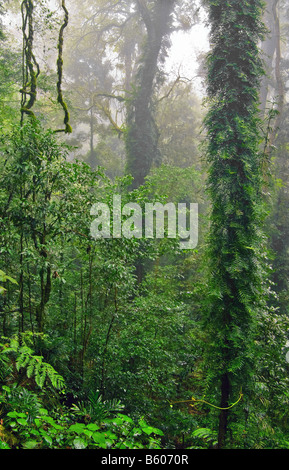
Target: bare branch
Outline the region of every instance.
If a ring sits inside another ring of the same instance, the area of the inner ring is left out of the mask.
[[[99,103],[95,105],[97,106],[96,107],[102,111],[105,115],[111,124],[114,130],[118,133],[119,137],[123,134],[124,134],[124,129],[123,129],[120,127],[118,125],[115,120],[114,120],[108,107]]]
[[[170,94],[171,94],[178,83],[186,83],[191,81],[192,80],[185,77],[181,77],[179,74],[177,77],[170,88],[167,93],[157,100],[158,104],[159,103],[170,96]]]

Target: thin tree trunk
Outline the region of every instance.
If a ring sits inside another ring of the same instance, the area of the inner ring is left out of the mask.
[[[274,18],[273,12],[273,8],[274,0],[267,0],[266,9],[264,17],[264,22],[269,31],[266,37],[261,46],[263,53],[263,58],[264,66],[266,74],[262,79],[260,89],[260,110],[262,114],[262,117],[264,117],[267,104],[270,82],[272,81],[273,67],[273,60],[276,48],[277,41]]]
[[[229,410],[225,409],[220,410],[219,418],[218,441],[218,448],[220,449],[225,447],[227,431],[228,423],[228,414]],[[220,408],[227,408],[228,406],[230,391],[230,382],[229,377],[226,372],[221,379],[221,399]]]

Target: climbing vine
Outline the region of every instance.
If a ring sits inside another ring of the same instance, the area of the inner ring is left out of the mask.
[[[64,119],[65,129],[60,129],[55,132],[60,132],[71,133],[72,129],[69,123],[70,118],[67,105],[63,97],[62,87],[63,69],[63,55],[64,33],[64,29],[68,26],[69,16],[68,11],[66,7],[65,0],[62,0],[62,8],[64,12],[64,19],[63,23],[60,28],[59,34],[58,45],[57,73],[58,75],[57,89],[58,95],[58,103],[62,106],[64,113]]]
[[[208,382],[220,384],[219,447],[225,447],[228,426],[230,398],[236,388],[244,384],[244,392],[248,391],[251,376],[255,366],[252,354],[257,316],[265,307],[263,302],[265,297],[263,254],[264,246],[261,229],[264,215],[262,197],[262,160],[259,149],[260,137],[258,114],[258,97],[260,78],[263,73],[258,45],[264,31],[262,21],[262,1],[256,0],[249,3],[245,0],[215,1],[208,1],[212,48],[208,58],[208,92],[210,107],[205,122],[207,130],[207,159],[209,167],[208,188],[212,203],[210,232],[209,237],[209,261],[210,269],[209,293],[210,303],[204,316],[206,330],[208,334]]]
[[[40,73],[40,69],[33,52],[34,29],[33,24],[33,14],[34,6],[32,0],[23,0],[21,5],[22,23],[23,42],[22,63],[23,85],[21,90],[21,123],[23,123],[24,114],[35,117],[32,108],[36,100],[37,90],[37,79]]]
[[[34,11],[34,5],[33,0],[23,0],[21,5],[22,25],[23,40],[22,57],[22,77],[23,84],[21,90],[21,124],[23,124],[24,114],[34,118],[36,117],[32,109],[36,101],[37,93],[37,80],[40,74],[40,68],[33,51],[34,35],[34,21],[33,17]],[[60,28],[57,47],[58,51],[57,64],[57,100],[64,112],[64,120],[65,128],[54,131],[59,132],[71,133],[72,129],[69,123],[70,118],[68,108],[63,96],[62,86],[63,76],[63,57],[64,31],[68,24],[69,16],[68,11],[65,4],[65,0],[62,0],[62,8],[64,12],[64,19]]]

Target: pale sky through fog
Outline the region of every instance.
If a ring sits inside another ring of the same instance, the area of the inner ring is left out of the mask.
[[[203,22],[202,24],[195,25],[190,32],[179,32],[174,34],[171,38],[172,43],[166,63],[166,70],[168,73],[172,72],[176,76],[180,68],[180,75],[192,80],[198,92],[203,95],[204,91],[201,84],[201,78],[197,77],[199,64],[200,62],[198,56],[201,54],[207,53],[209,50],[208,29]]]

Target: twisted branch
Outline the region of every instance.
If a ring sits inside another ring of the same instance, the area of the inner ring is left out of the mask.
[[[58,103],[62,106],[64,113],[64,119],[65,129],[59,129],[54,132],[60,132],[71,133],[72,129],[69,123],[70,118],[67,105],[63,97],[62,87],[63,67],[63,54],[64,32],[65,28],[67,27],[69,18],[68,11],[65,4],[65,0],[62,0],[62,8],[64,12],[64,20],[61,26],[59,34],[58,45],[57,72],[58,76],[57,89],[58,95],[57,99]]]
[[[32,108],[36,100],[37,92],[37,79],[40,73],[40,69],[33,52],[33,41],[34,37],[33,20],[33,12],[34,6],[32,0],[23,0],[21,7],[22,20],[23,42],[22,71],[23,69],[23,85],[20,91],[22,95],[21,102],[21,124],[23,123],[24,113],[31,117],[35,117]],[[27,96],[29,96],[29,99],[27,103]]]

